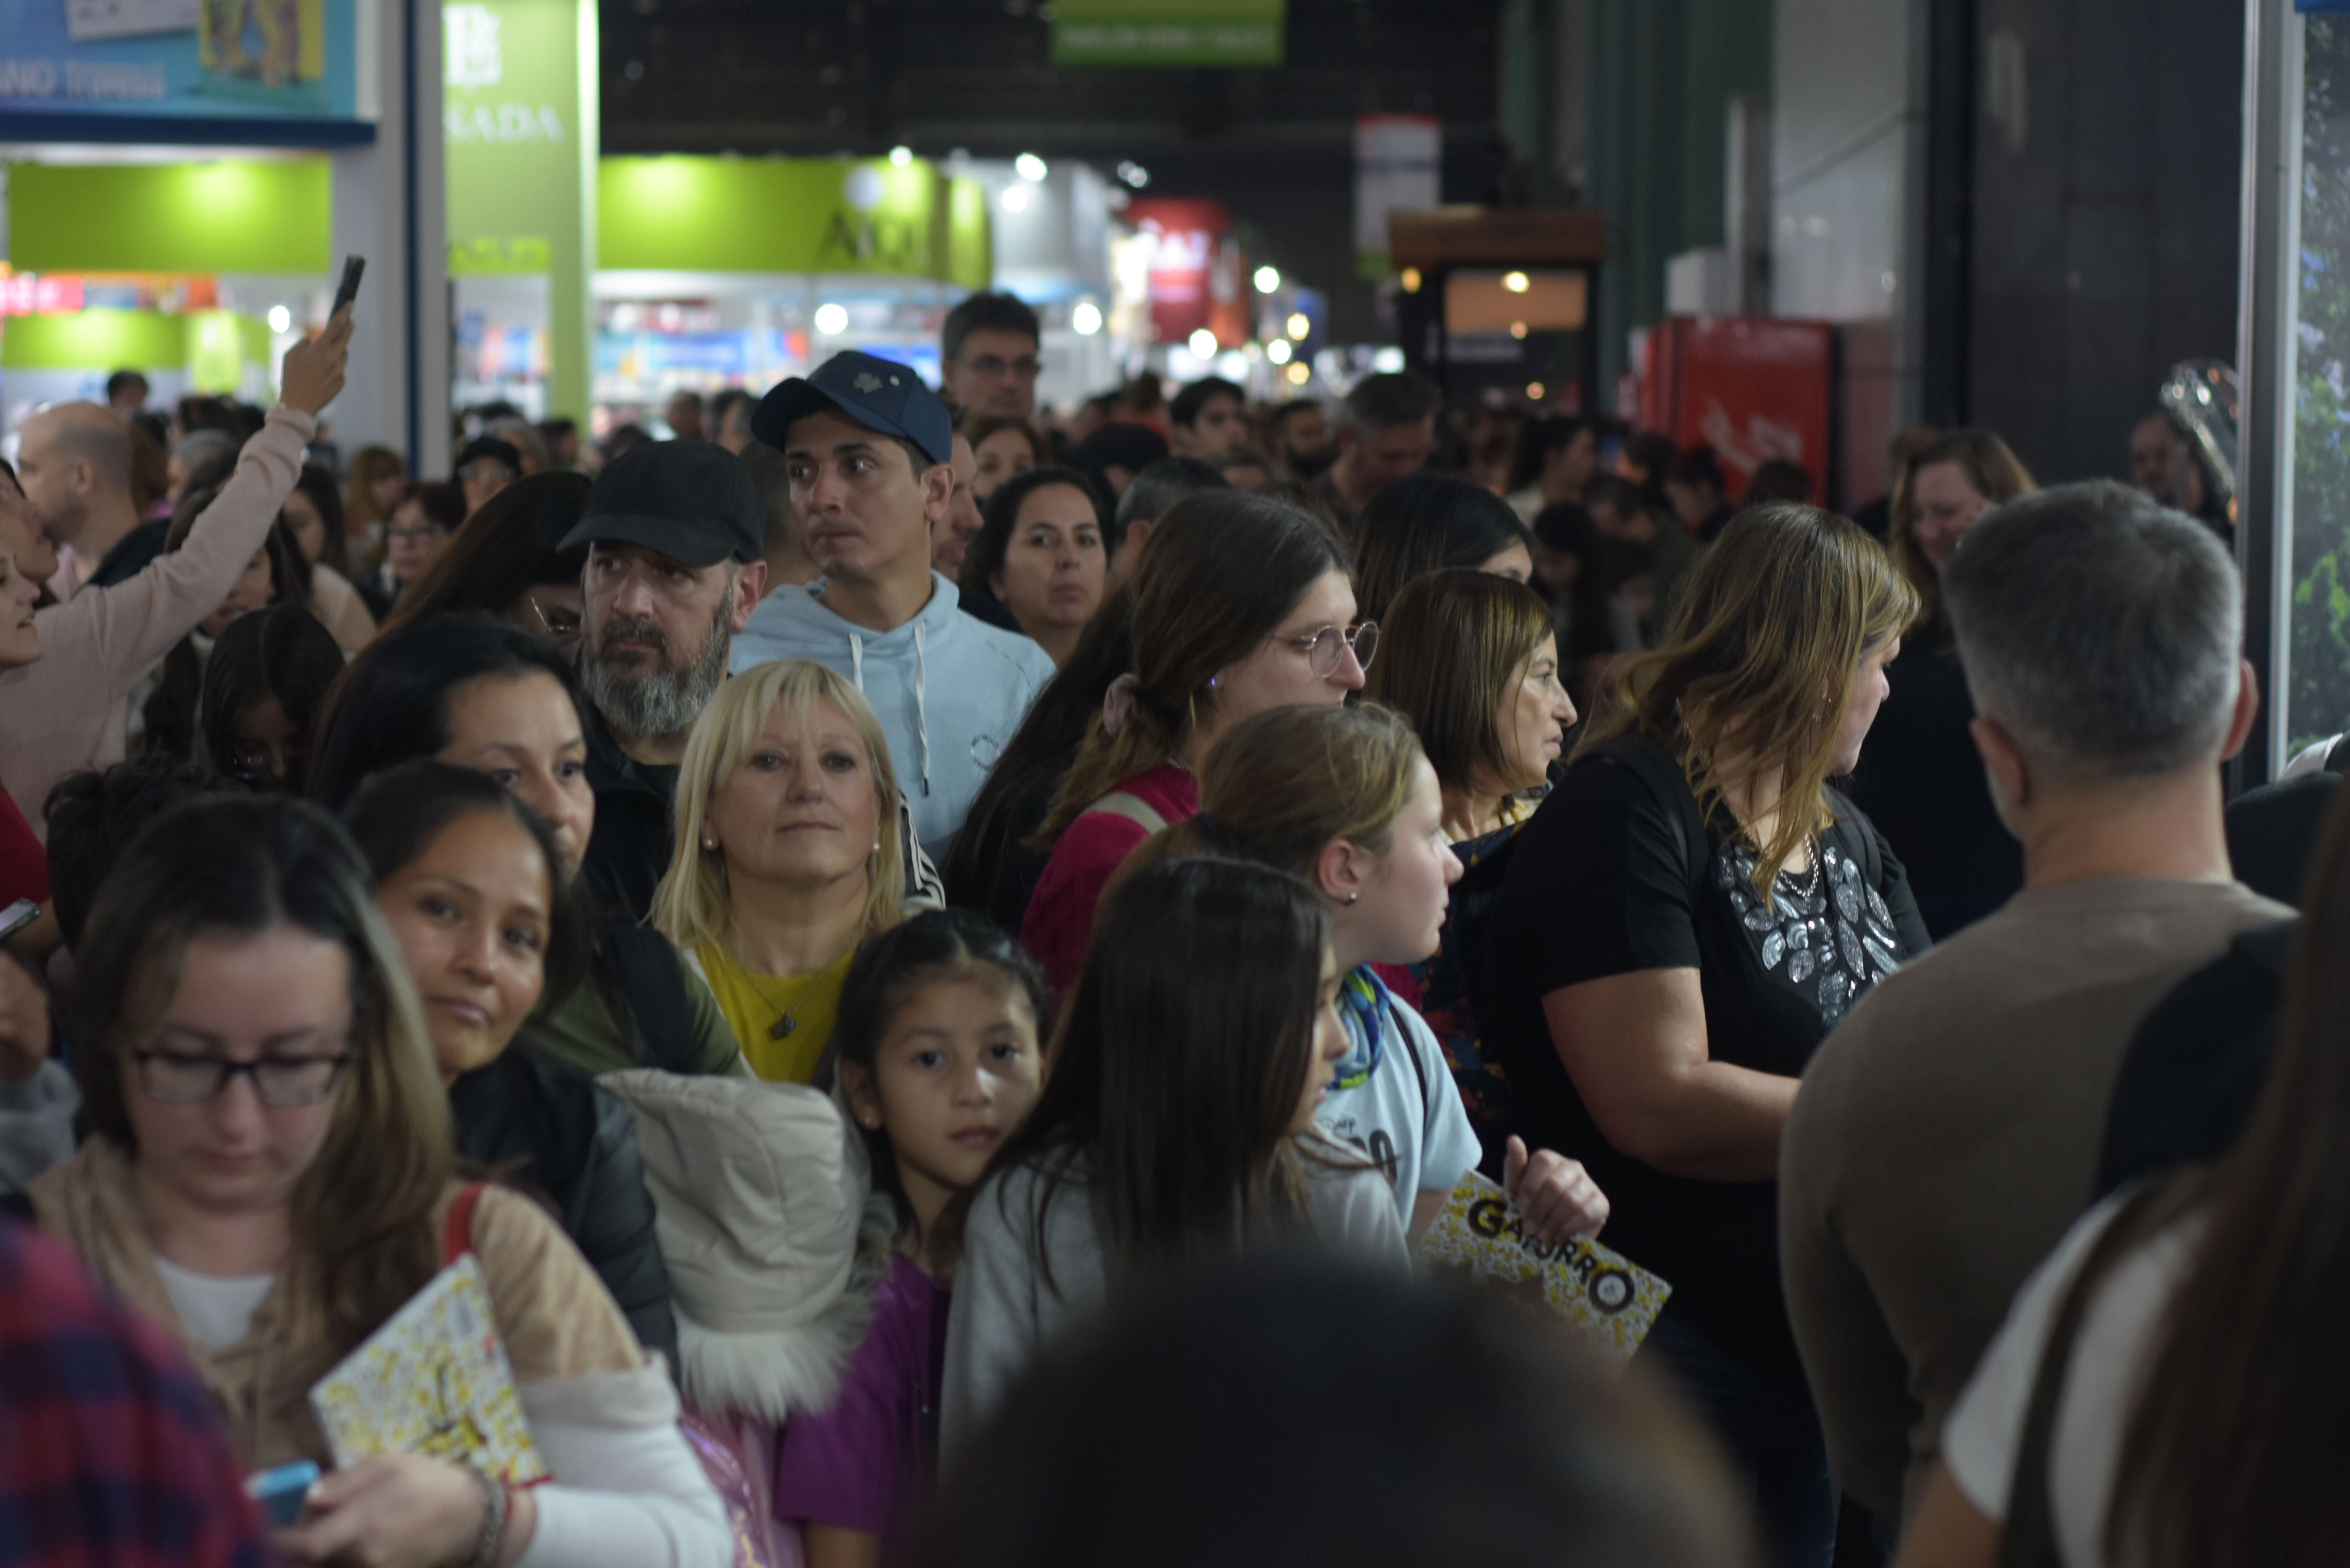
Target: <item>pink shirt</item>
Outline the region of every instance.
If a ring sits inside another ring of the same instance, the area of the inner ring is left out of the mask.
[[[270,410],[263,430],[244,445],[234,472],[213,504],[196,518],[181,549],[165,554],[124,583],[105,588],[83,587],[65,601],[36,613],[43,656],[31,665],[0,674],[0,781],[39,837],[47,838],[42,809],[52,785],[71,773],[109,767],[125,755],[128,694],[134,682],[223,602],[263,544],[296,478],[316,424],[310,416],[282,405]]]
[[[1045,971],[1057,995],[1066,996],[1081,971],[1103,888],[1128,856],[1150,835],[1141,823],[1096,806],[1076,817],[1056,841],[1022,922],[1021,940]],[[1171,762],[1122,781],[1116,788],[1146,803],[1170,825],[1189,819],[1200,811],[1197,777],[1180,764]]]

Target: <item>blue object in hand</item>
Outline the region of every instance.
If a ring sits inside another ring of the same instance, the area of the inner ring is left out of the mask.
[[[301,1516],[309,1490],[321,1477],[321,1470],[316,1462],[303,1459],[252,1475],[246,1481],[247,1493],[256,1501],[267,1525],[275,1530],[294,1524]]]

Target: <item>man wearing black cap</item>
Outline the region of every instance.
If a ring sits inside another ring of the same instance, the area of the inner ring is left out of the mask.
[[[486,434],[471,441],[459,452],[453,472],[463,492],[468,516],[479,509],[483,504],[522,476],[522,453],[512,442]]]
[[[755,485],[739,460],[712,442],[671,441],[642,445],[608,464],[596,479],[584,514],[560,547],[588,546],[584,579],[585,617],[580,656],[581,685],[594,711],[588,727],[588,775],[597,798],[596,823],[581,873],[608,912],[642,919],[671,855],[671,804],[688,732],[724,676],[733,633],[741,631],[765,587],[762,505]]]
[[[753,417],[754,437],[784,451],[806,549],[823,576],[805,588],[781,587],[759,605],[733,651],[733,669],[793,657],[822,662],[855,682],[877,711],[924,849],[941,860],[987,772],[1055,667],[1036,643],[961,612],[955,584],[932,569],[933,532],[948,516],[955,486],[951,422],[941,400],[908,367],[851,350],[770,390]]]

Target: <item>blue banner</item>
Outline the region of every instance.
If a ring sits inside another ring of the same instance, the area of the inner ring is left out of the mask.
[[[355,0],[0,0],[0,119],[36,116],[48,121],[95,120],[351,121],[356,116]]]

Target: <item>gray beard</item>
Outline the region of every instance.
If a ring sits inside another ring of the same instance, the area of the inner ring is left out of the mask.
[[[601,636],[608,639],[620,630],[658,639],[660,664],[650,672],[637,673],[605,663],[597,646],[583,642],[581,652],[581,684],[586,694],[613,728],[630,737],[650,739],[680,735],[691,727],[724,678],[731,646],[731,594],[722,604],[706,632],[701,650],[691,665],[681,668],[673,663],[665,639],[655,623],[618,618],[607,622]]]

